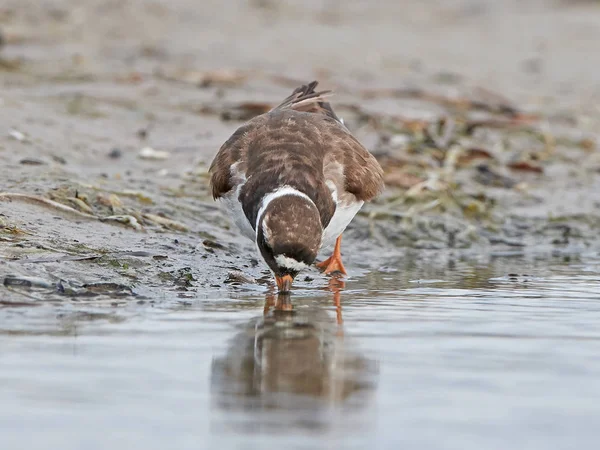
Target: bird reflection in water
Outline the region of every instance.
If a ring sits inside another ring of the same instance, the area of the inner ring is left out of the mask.
[[[343,411],[354,411],[365,406],[375,387],[377,363],[362,356],[344,336],[341,325],[342,321],[341,294],[345,282],[331,278],[328,288],[332,295],[336,313],[334,318],[328,310],[319,305],[314,306],[314,299],[292,299],[289,294],[267,295],[263,316],[252,320],[233,338],[225,356],[214,360],[212,368],[212,391],[215,407],[229,411],[245,411],[252,410],[253,414],[238,422],[240,426],[244,424],[251,429],[271,425],[275,426],[284,419],[287,426],[293,420],[304,426],[324,427],[327,421],[317,418],[319,414],[341,404]],[[256,415],[257,410],[266,413],[261,417]],[[288,412],[287,420],[283,418],[282,412]]]

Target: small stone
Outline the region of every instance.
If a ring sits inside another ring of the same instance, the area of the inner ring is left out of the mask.
[[[144,128],[141,129],[136,132],[138,133],[136,133],[139,139],[144,140],[148,137],[148,130]]]
[[[160,151],[156,150],[150,147],[143,147],[138,154],[139,158],[143,159],[152,160],[167,160],[170,156],[170,152]]]
[[[206,248],[221,249],[226,249],[226,246],[215,241],[208,239],[206,239],[202,241],[202,243]]]
[[[26,138],[25,134],[17,130],[13,129],[11,129],[9,133],[9,136],[14,139],[20,142],[23,142]]]
[[[241,271],[237,270],[233,270],[228,273],[228,276],[224,283],[233,284],[255,284],[257,283],[256,279],[250,276],[245,274]]]
[[[123,153],[119,148],[114,148],[109,152],[108,157],[112,159],[117,159],[121,157]]]
[[[45,163],[46,162],[37,159],[31,158],[25,158],[19,161],[19,163],[23,165],[44,165]]]
[[[60,164],[64,165],[68,164],[67,163],[66,159],[61,156],[57,155],[52,155],[52,160]]]
[[[392,136],[391,136],[389,140],[390,145],[394,147],[403,147],[407,146],[410,142],[410,137],[406,135],[402,134],[396,134]]]

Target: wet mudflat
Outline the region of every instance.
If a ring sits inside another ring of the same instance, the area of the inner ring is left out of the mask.
[[[234,2],[226,17],[219,2],[129,2],[60,0],[52,2],[8,2],[0,6],[0,376],[0,433],[3,448],[368,448],[574,448],[595,448],[599,435],[600,215],[600,93],[597,79],[600,8],[597,2],[452,1],[425,6],[420,2],[380,2],[368,9],[362,2],[304,2],[302,7],[274,2]],[[266,111],[298,85],[316,78],[337,92],[331,102],[353,132],[375,154],[386,170],[386,193],[363,210],[344,235],[343,255],[350,278],[333,281],[313,270],[301,275],[291,299],[273,297],[271,275],[256,259],[254,245],[241,239],[209,197],[206,170],[219,145],[246,119]],[[290,300],[293,312],[276,310]]]

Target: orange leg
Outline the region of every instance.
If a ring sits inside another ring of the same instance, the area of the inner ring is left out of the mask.
[[[281,277],[277,276],[275,276],[277,285],[278,287],[278,292],[281,293],[289,293],[291,289],[293,281],[294,280],[291,275],[288,274]]]
[[[325,260],[321,262],[316,264],[316,267],[323,270],[327,274],[331,274],[337,272],[346,275],[347,273],[342,262],[341,255],[341,244],[342,234],[337,238],[334,250],[332,256]]]

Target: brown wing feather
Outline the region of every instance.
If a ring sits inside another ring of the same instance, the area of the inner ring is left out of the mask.
[[[360,200],[367,201],[372,199],[383,190],[383,170],[377,161],[346,128],[333,110],[330,104],[323,99],[330,95],[332,91],[324,91],[316,92],[317,80],[294,90],[292,94],[281,103],[275,110],[292,109],[297,111],[314,113],[318,115],[323,115],[335,121],[330,121],[324,126],[334,140],[327,139],[323,142],[325,154],[343,166],[345,182],[344,189],[354,195]]]
[[[261,115],[236,130],[228,140],[222,145],[214,159],[209,169],[211,176],[210,183],[213,199],[218,199],[231,190],[234,186],[231,170],[232,165],[244,159],[245,149],[247,147],[248,133],[257,126],[257,123],[261,121]]]
[[[383,171],[378,161],[356,140],[354,151],[346,154],[344,160],[345,187],[347,191],[353,194],[360,200],[365,201],[369,201],[381,193],[384,187],[383,176]]]
[[[339,119],[328,102],[324,101],[325,98],[334,94],[328,90],[316,92],[315,89],[318,84],[317,80],[305,85],[301,86],[295,89],[292,94],[273,110],[283,110],[290,109],[302,112],[307,112],[324,115],[332,118],[341,123]]]
[[[332,162],[341,165],[343,169],[343,187],[345,191],[352,194],[359,200],[368,201],[380,194],[384,187],[383,176],[383,171],[379,163],[357,139],[342,125],[331,123],[325,137],[327,144],[325,159],[326,165]]]
[[[239,161],[244,161],[246,151],[252,139],[251,133],[267,121],[268,113],[251,120],[240,128],[222,145],[209,169],[211,176],[210,184],[213,198],[218,199],[235,187],[231,172],[231,165]],[[289,110],[314,113],[323,115],[339,121],[328,102],[323,101],[325,97],[331,91],[315,91],[318,82],[314,81],[309,84],[298,87],[280,104],[270,112]]]
[[[269,113],[256,117],[238,129],[221,147],[209,169],[213,199],[218,199],[235,187],[235,182],[232,177],[231,166],[237,162],[242,162],[244,167],[239,167],[244,173],[246,168],[246,155],[251,144],[264,125],[282,114],[286,117],[292,111],[311,114],[302,115],[301,121],[312,125],[316,133],[312,142],[322,148],[324,161],[329,160],[342,166],[344,178],[344,190],[352,194],[359,200],[369,201],[383,190],[383,172],[378,162],[350,133],[336,115],[328,102],[323,100],[328,91],[315,92],[317,81],[296,88],[293,93]]]

